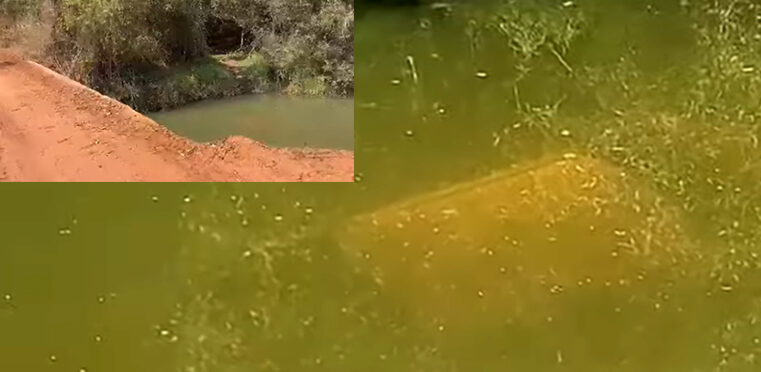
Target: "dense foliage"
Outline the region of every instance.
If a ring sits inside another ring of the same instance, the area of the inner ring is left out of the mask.
[[[353,94],[353,2],[344,0],[49,0],[1,0],[0,17],[13,20],[38,15],[41,4],[52,4],[56,14],[51,45],[46,50],[52,65],[64,73],[129,102],[145,94],[147,81],[161,75],[167,82],[169,74],[155,74],[159,70],[197,60],[213,53],[237,58],[232,65],[239,66],[238,61],[254,59],[268,68],[244,69],[241,74],[254,72],[265,75],[270,84],[296,94]],[[247,82],[261,81],[262,76],[243,76]],[[235,43],[221,43],[220,39],[235,39]],[[220,62],[230,58],[220,57]],[[219,69],[229,64],[220,64]]]

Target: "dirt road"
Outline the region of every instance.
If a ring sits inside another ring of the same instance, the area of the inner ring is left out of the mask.
[[[10,51],[0,50],[0,181],[281,181],[352,181],[354,165],[353,153],[344,151],[300,149],[274,149],[242,137],[232,137],[214,144],[201,144],[176,135],[128,107],[32,62],[22,60]]]

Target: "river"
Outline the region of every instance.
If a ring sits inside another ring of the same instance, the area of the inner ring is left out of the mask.
[[[488,1],[407,8],[364,9],[355,32],[356,79],[356,183],[343,185],[96,185],[88,186],[8,185],[0,197],[0,237],[0,370],[45,371],[533,371],[697,371],[757,371],[761,352],[759,281],[761,274],[761,152],[758,147],[761,74],[756,58],[761,52],[761,9],[749,2]]]
[[[151,118],[178,134],[200,142],[210,142],[234,135],[244,136],[274,147],[302,147],[354,150],[354,123],[353,100],[333,98],[304,98],[279,95],[253,95],[196,103],[174,110],[150,114]]]

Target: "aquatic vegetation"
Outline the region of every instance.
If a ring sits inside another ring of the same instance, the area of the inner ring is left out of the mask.
[[[502,310],[488,299],[494,289],[477,291],[492,264],[507,262],[488,255],[490,236],[510,227],[488,225],[499,214],[478,209],[489,200],[499,205],[505,188],[472,198],[417,201],[392,195],[424,195],[433,191],[471,184],[472,180],[565,153],[586,154],[626,174],[624,183],[662,200],[654,210],[673,210],[679,223],[666,217],[664,226],[680,225],[678,236],[688,240],[689,264],[658,271],[639,286],[596,291],[565,285],[550,309],[556,310],[544,326],[520,326],[520,317],[511,317],[496,338],[528,355],[547,357],[542,363],[480,345],[479,350],[490,358],[510,354],[516,370],[562,365],[562,370],[674,370],[752,370],[759,351],[754,345],[756,283],[761,228],[758,160],[758,73],[755,61],[761,43],[758,30],[759,7],[751,1],[713,1],[650,3],[640,1],[608,2],[498,1],[483,5],[460,4],[446,17],[427,10],[413,16],[428,19],[425,28],[403,34],[386,57],[370,56],[358,60],[360,100],[368,105],[357,108],[358,122],[373,130],[358,131],[365,161],[358,163],[365,186],[394,184],[392,191],[376,191],[379,198],[404,202],[371,208],[356,221],[360,227],[347,245],[370,256],[362,261],[398,293],[408,293],[420,321],[444,325],[443,319],[460,316],[472,325],[490,318],[484,314],[516,314],[516,306]],[[446,204],[456,204],[487,217],[450,229],[470,238],[448,245],[448,236],[432,237],[435,228],[415,218],[418,206],[427,219]],[[574,259],[556,252],[538,261],[547,264],[555,258],[579,270],[611,269],[610,264],[571,265]],[[452,344],[447,353],[462,366],[487,369],[485,361],[468,363]],[[439,250],[463,255],[446,256],[452,265],[425,269],[422,263],[442,257]],[[437,297],[436,285],[460,284],[468,289]],[[413,85],[404,62],[407,55],[415,59],[419,83]],[[571,237],[568,251],[577,251],[595,240]],[[648,345],[668,348],[670,357],[647,356]],[[586,346],[573,347],[551,338],[568,335]],[[381,148],[402,158],[415,158],[417,163],[377,156]],[[471,262],[468,253],[484,251],[484,263]],[[656,342],[646,335],[670,333],[670,341]],[[545,308],[534,303],[528,315],[537,316]],[[517,231],[528,235],[537,224],[527,224]],[[357,41],[372,30],[359,25]],[[614,320],[622,322],[621,328],[602,330]],[[528,347],[513,339],[536,340]],[[530,299],[514,294],[513,304]],[[550,298],[550,284],[540,293]],[[461,265],[471,268],[460,273],[455,269]],[[629,208],[637,203],[620,199]],[[677,326],[680,318],[692,325]],[[585,318],[586,311],[599,319]],[[573,323],[587,325],[575,330]]]
[[[651,371],[738,372],[759,370],[759,294],[761,217],[757,71],[759,9],[750,1],[660,2],[572,1],[454,3],[445,11],[428,7],[387,10],[369,9],[357,29],[357,183],[346,188],[281,186],[200,188],[177,200],[180,216],[180,254],[176,260],[181,296],[154,337],[176,353],[177,367],[185,371],[584,371]],[[74,242],[86,235],[83,222],[74,227],[69,217],[59,220],[44,239]],[[0,288],[12,298],[0,303],[0,320],[26,313],[22,291]],[[53,354],[59,364],[65,358],[58,348]]]
[[[529,322],[547,317],[549,308],[542,304],[553,296],[578,286],[601,287],[613,284],[625,286],[655,272],[679,272],[678,267],[688,267],[698,253],[681,228],[679,212],[646,187],[631,184],[625,172],[601,161],[576,154],[566,154],[564,159],[546,159],[399,203],[356,218],[339,239],[350,256],[356,256],[356,264],[375,274],[382,287],[428,317],[433,317],[448,327],[472,327],[476,313],[480,322],[499,324],[508,316],[518,322]]]

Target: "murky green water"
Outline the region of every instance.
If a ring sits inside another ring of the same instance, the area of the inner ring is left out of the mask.
[[[153,119],[179,134],[197,141],[208,142],[234,135],[247,137],[275,147],[305,147],[354,150],[354,122],[353,99],[307,98],[264,95],[257,95],[204,102],[166,112],[155,113],[150,115]]]
[[[760,296],[761,170],[758,137],[760,10],[746,2],[589,2],[562,3],[549,1],[478,4],[366,11],[357,23],[355,43],[357,60],[357,182],[351,185],[7,186],[0,195],[2,244],[0,259],[0,370],[47,371],[358,371],[757,371],[761,351]]]

